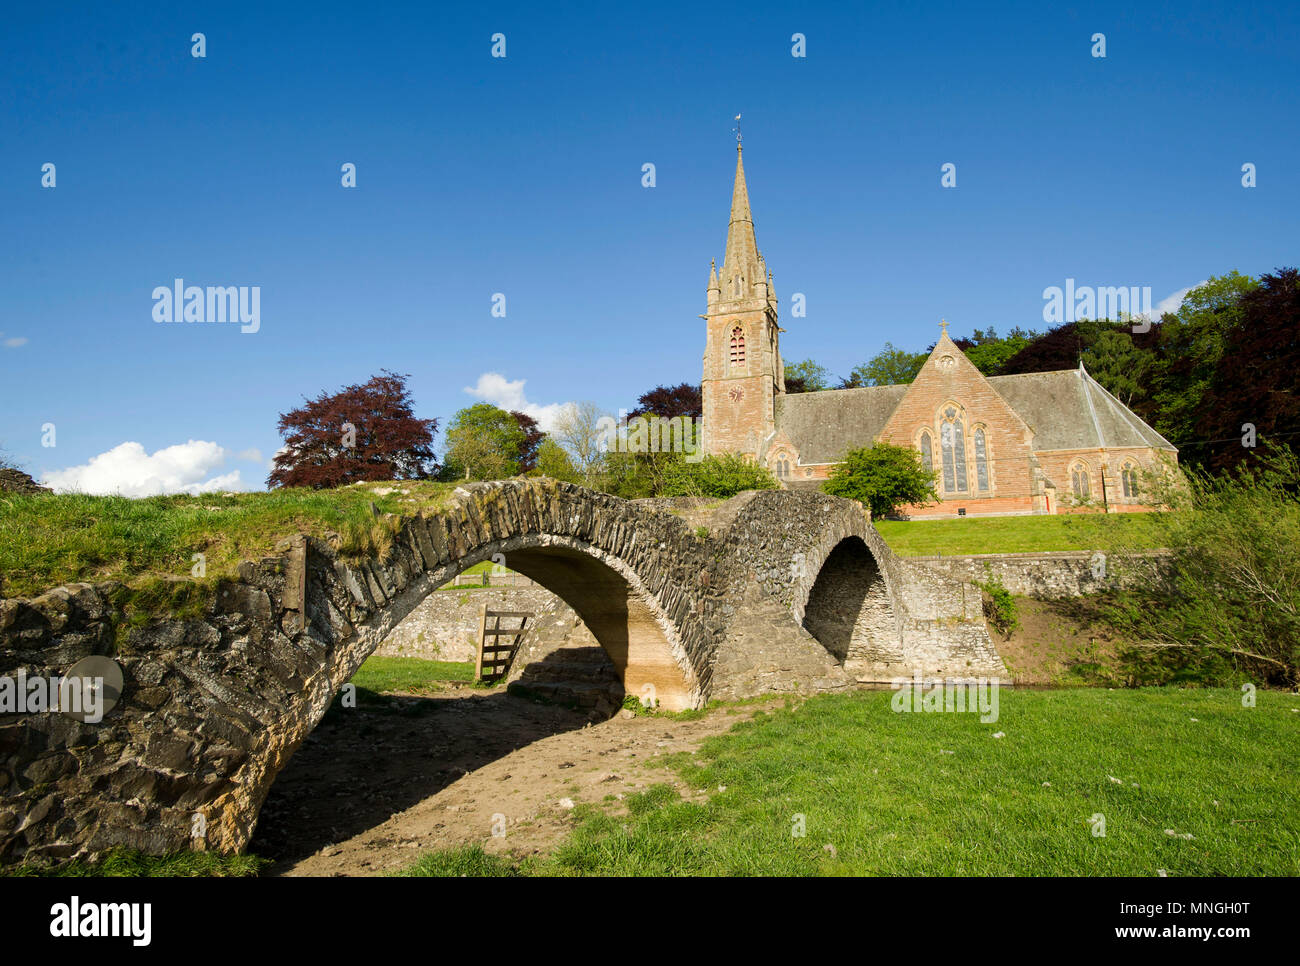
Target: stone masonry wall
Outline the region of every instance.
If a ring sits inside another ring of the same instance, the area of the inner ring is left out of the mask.
[[[1160,578],[1165,557],[1159,552],[1121,560],[1108,559],[1102,554],[1078,551],[954,556],[931,556],[906,558],[909,562],[963,581],[986,581],[990,575],[998,578],[1011,594],[1043,599],[1082,596]]]
[[[442,661],[471,662],[475,660],[481,608],[485,604],[491,610],[540,612],[559,599],[541,587],[525,588],[462,588],[436,591],[428,595],[402,623],[380,644],[375,653],[383,656],[412,657]]]

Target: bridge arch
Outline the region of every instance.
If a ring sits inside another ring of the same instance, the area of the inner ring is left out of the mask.
[[[817,639],[847,672],[866,671],[883,662],[902,661],[900,624],[885,571],[862,537],[851,534],[838,541],[826,555],[816,573],[803,604],[802,626]]]
[[[704,698],[700,677],[688,651],[684,634],[634,567],[621,556],[570,535],[534,532],[482,543],[409,585],[386,604],[376,604],[375,612],[358,626],[354,644],[339,651],[338,666],[332,675],[341,687],[396,626],[433,590],[464,570],[480,562],[496,560],[535,581],[573,609],[601,645],[619,675],[626,693],[653,697],[664,710],[682,710],[699,706]],[[319,592],[328,599],[339,591],[329,586],[329,568],[320,575],[326,580]],[[318,628],[325,636],[348,637],[345,627]]]

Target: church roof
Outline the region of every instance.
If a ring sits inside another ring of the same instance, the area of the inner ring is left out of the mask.
[[[836,463],[850,446],[868,445],[882,429],[910,386],[904,385],[885,386],[777,395],[776,403],[776,426],[788,436],[797,449],[801,463]]]
[[[1103,447],[1107,448],[1146,447],[1176,451],[1175,447],[1094,380],[1082,367],[1077,369],[992,377],[987,381],[1034,431],[1034,451]]]
[[[992,377],[986,380],[1034,431],[1034,451],[1070,449],[1148,447],[1176,452],[1176,448],[1095,381],[1082,367],[1078,369]],[[880,433],[910,387],[906,385],[885,386],[778,395],[776,402],[776,424],[798,451],[801,464],[838,462],[849,447],[869,445]]]

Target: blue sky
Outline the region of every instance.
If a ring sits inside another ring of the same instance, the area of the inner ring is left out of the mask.
[[[304,4],[14,6],[0,43],[0,446],[38,476],[67,471],[131,441],[95,479],[147,475],[147,486],[263,486],[280,411],[388,368],[409,373],[419,415],[449,420],[486,373],[517,383],[533,409],[589,398],[614,412],[656,384],[699,380],[708,261],[722,256],[734,163],[733,115],[743,111],[746,169],[758,238],[781,298],[786,360],[812,357],[842,376],[889,341],[914,350],[933,342],[941,315],[958,335],[977,327],[1041,326],[1044,287],[1065,284],[1150,286],[1155,300],[1232,268],[1254,274],[1297,263],[1299,14],[1294,4],[873,5],[849,11],[832,4],[386,5]],[[181,276],[188,284],[261,286],[261,328],[154,323],[151,292]],[[789,318],[791,293],[805,293],[807,317]],[[342,163],[357,164],[357,188],[340,186]],[[957,165],[957,188],[940,187],[940,166]],[[1258,187],[1242,188],[1241,165],[1256,164]],[[193,32],[206,34],[206,58],[191,57]],[[57,187],[41,187],[41,166],[56,164]],[[1091,57],[1093,33],[1106,34],[1106,58]],[[495,32],[506,34],[506,58],[490,57]],[[806,35],[806,58],[791,57],[793,33]],[[506,294],[507,318],[490,316],[496,292]],[[644,163],[656,165],[656,187],[641,187]],[[42,426],[53,423],[57,446],[42,447]]]

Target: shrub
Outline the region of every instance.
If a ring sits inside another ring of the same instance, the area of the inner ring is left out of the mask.
[[[873,518],[879,519],[892,513],[905,504],[924,505],[937,499],[935,472],[924,469],[918,451],[885,443],[878,443],[874,446],[849,450],[821,488],[828,494],[856,500],[869,507]]]
[[[987,580],[974,582],[984,593],[983,609],[986,620],[1007,639],[1020,624],[1018,617],[1016,601],[1013,596],[997,576],[991,574],[986,566]]]
[[[717,456],[710,455],[694,463],[684,460],[668,462],[664,469],[663,481],[659,493],[664,496],[699,496],[725,499],[747,490],[777,489],[779,484],[768,470],[737,454],[726,454]]]
[[[1159,541],[1170,553],[1166,567],[1126,584],[1105,606],[1106,617],[1130,643],[1120,654],[1135,683],[1187,682],[1208,685],[1234,685],[1246,681],[1294,687],[1300,679],[1300,461],[1286,446],[1278,446],[1217,478],[1193,471],[1186,478],[1186,510],[1152,515]],[[1129,547],[1116,547],[1112,559],[1138,564]]]

